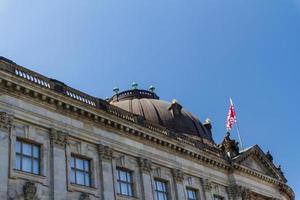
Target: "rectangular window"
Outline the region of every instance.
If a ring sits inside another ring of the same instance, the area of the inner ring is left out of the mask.
[[[119,169],[117,169],[118,179],[117,177],[118,187],[118,193],[124,195],[129,196],[133,196],[133,194],[132,185],[133,185],[131,172],[127,170]]]
[[[167,186],[166,182],[161,181],[159,180],[155,180],[155,189],[156,199],[159,200],[168,200]]]
[[[90,164],[90,160],[85,159],[73,156],[71,158],[71,183],[72,183],[85,186],[91,186],[91,173]]]
[[[196,197],[197,191],[193,189],[187,188],[187,194],[188,200],[197,200],[197,195]]]
[[[15,151],[16,149],[15,165],[15,169],[26,172],[34,174],[40,174],[40,146],[35,144],[30,143],[20,140],[17,139],[16,142]]]

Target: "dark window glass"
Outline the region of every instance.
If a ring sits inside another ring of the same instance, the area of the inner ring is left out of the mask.
[[[16,140],[15,151],[16,149],[15,165],[15,169],[22,171],[31,173],[36,174],[40,174],[40,147],[41,146],[26,142],[25,142],[21,140]]]
[[[215,200],[224,200],[224,198],[220,196],[216,196],[215,194],[214,199]]]
[[[127,170],[119,169],[117,169],[118,176],[117,180],[118,184],[118,193],[124,195],[129,196],[133,196],[133,192],[132,185],[133,185],[131,172]]]
[[[187,191],[188,200],[197,200],[196,193],[198,192],[196,190],[188,188]]]
[[[85,159],[72,156],[71,159],[71,183],[72,183],[85,186],[91,186],[91,175],[90,164],[90,160]]]
[[[161,181],[157,180],[155,180],[155,191],[157,200],[168,200],[167,186],[166,182]]]

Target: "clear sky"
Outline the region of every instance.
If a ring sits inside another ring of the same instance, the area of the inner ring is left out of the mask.
[[[69,0],[34,1],[0,0],[0,54],[15,61],[19,64],[50,77],[60,80],[71,86],[95,96],[103,98],[111,96],[113,87],[118,86],[121,90],[128,89],[133,81],[138,82],[141,89],[154,84],[161,99],[170,100],[174,98],[203,121],[208,117],[212,119],[214,139],[218,144],[223,137],[225,132],[225,122],[229,104],[229,97],[232,97],[235,104],[242,136],[245,146],[257,144],[265,151],[270,150],[273,155],[275,164],[281,166],[293,190],[300,195],[300,174],[299,170],[300,160],[300,133],[299,129],[300,119],[300,0],[149,0]]]

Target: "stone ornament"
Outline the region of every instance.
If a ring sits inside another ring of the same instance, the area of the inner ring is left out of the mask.
[[[26,182],[24,186],[23,185],[24,200],[37,200],[36,194],[37,190],[37,188],[33,182]]]
[[[145,172],[150,173],[151,171],[151,164],[152,164],[151,160],[142,158],[139,158],[138,160],[138,164],[142,172]]]
[[[10,115],[5,112],[0,112],[0,129],[7,131],[8,131],[11,126],[12,128],[13,117],[14,116]]]
[[[240,197],[242,197],[243,200],[250,200],[251,198],[251,190],[245,187],[238,185],[235,184],[235,185],[230,186],[229,189],[230,194],[233,200],[238,199]]]
[[[212,187],[212,186],[211,182],[207,179],[205,179],[204,182],[204,190],[207,191],[211,191]]]
[[[184,172],[182,170],[178,169],[172,169],[172,173],[173,177],[174,178],[176,182],[182,182],[184,179]]]
[[[52,145],[56,145],[62,147],[67,143],[68,135],[67,133],[53,129],[51,129],[50,136],[50,141]]]
[[[106,159],[111,160],[113,157],[113,149],[111,147],[100,144],[98,146],[98,150],[100,155],[102,159]]]
[[[79,199],[80,200],[90,200],[90,198],[88,194],[86,193],[82,193]]]

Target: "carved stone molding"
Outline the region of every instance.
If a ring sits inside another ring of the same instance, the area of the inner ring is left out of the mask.
[[[205,179],[203,183],[204,183],[204,190],[207,191],[211,191],[212,187],[211,181],[207,179]]]
[[[51,129],[50,135],[50,139],[51,145],[56,145],[60,147],[64,147],[67,142],[68,138],[68,134],[64,132],[53,129]]]
[[[24,200],[37,200],[36,194],[37,190],[37,188],[33,182],[26,182],[23,187]]]
[[[184,172],[182,170],[178,169],[172,169],[172,173],[173,177],[174,178],[176,182],[182,182],[184,179]]]
[[[234,200],[238,198],[238,197],[242,195],[243,189],[243,187],[235,184],[236,185],[233,185],[229,186],[229,193],[232,199]]]
[[[241,197],[244,200],[250,200],[251,198],[251,190],[245,187],[238,185],[234,184],[234,185],[229,186],[229,191],[230,195],[233,200],[238,199]]]
[[[90,198],[88,194],[84,193],[82,193],[79,199],[80,200],[90,200]]]
[[[0,129],[6,131],[8,131],[11,126],[12,128],[13,116],[8,114],[5,112],[0,112]]]
[[[98,149],[101,159],[105,159],[110,160],[113,158],[113,149],[111,147],[100,144],[98,145]]]
[[[151,160],[143,158],[139,158],[138,160],[138,164],[142,172],[146,173],[150,173],[151,171],[151,164],[152,164]]]

